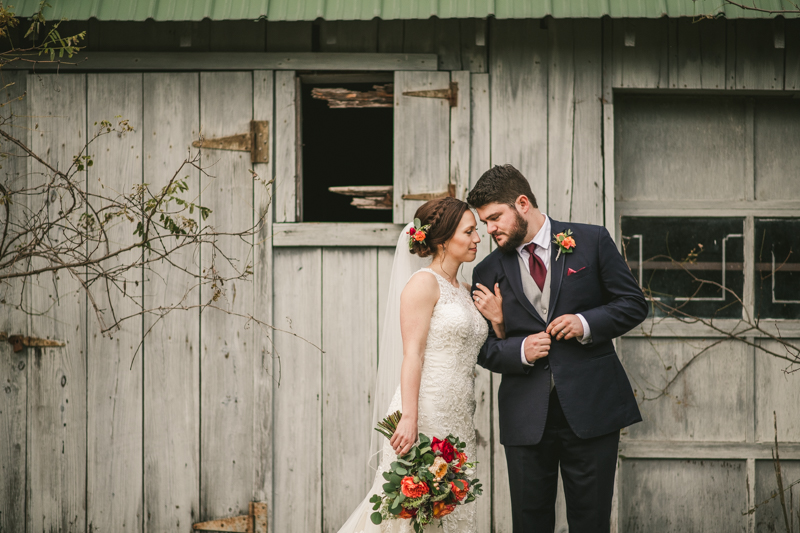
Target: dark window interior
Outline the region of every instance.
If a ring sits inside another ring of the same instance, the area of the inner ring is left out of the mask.
[[[301,83],[302,129],[302,221],[307,222],[392,222],[392,211],[359,209],[350,205],[352,198],[329,192],[328,187],[343,186],[393,185],[393,108],[363,108],[330,109],[325,100],[314,99],[311,94],[312,88],[326,88],[343,87],[351,90],[364,91],[372,90],[375,83],[358,83],[346,82],[342,83]]]

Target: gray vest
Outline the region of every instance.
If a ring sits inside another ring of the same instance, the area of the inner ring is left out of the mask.
[[[547,318],[549,311],[550,290],[551,278],[551,269],[547,268],[547,273],[544,284],[544,289],[540,290],[530,273],[529,265],[523,259],[520,254],[517,254],[518,260],[520,266],[522,283],[524,293],[544,322],[547,323]],[[554,379],[550,370],[550,386],[551,392],[554,387]]]

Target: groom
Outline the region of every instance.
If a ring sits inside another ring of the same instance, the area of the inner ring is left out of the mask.
[[[562,473],[570,533],[608,532],[620,429],[642,420],[629,382],[611,341],[641,323],[647,315],[647,305],[642,292],[605,228],[599,226],[555,221],[541,212],[525,177],[511,165],[496,166],[482,175],[466,200],[475,209],[498,247],[473,270],[473,292],[479,284],[493,290],[497,282],[501,291],[506,339],[498,339],[492,330],[479,355],[478,364],[503,376],[498,395],[500,442],[504,445],[508,466],[514,533],[553,532],[555,525],[555,503],[559,465]],[[557,234],[562,238],[560,245],[552,242]]]

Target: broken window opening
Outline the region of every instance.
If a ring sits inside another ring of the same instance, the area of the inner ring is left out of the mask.
[[[302,159],[302,210],[304,222],[392,222],[391,188],[393,183],[393,101],[391,73],[365,73],[353,75],[301,75]]]

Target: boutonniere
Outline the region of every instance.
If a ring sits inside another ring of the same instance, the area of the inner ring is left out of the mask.
[[[573,253],[576,243],[569,228],[565,231],[554,235],[552,243],[558,245],[559,249],[555,261],[557,261],[562,253]]]

